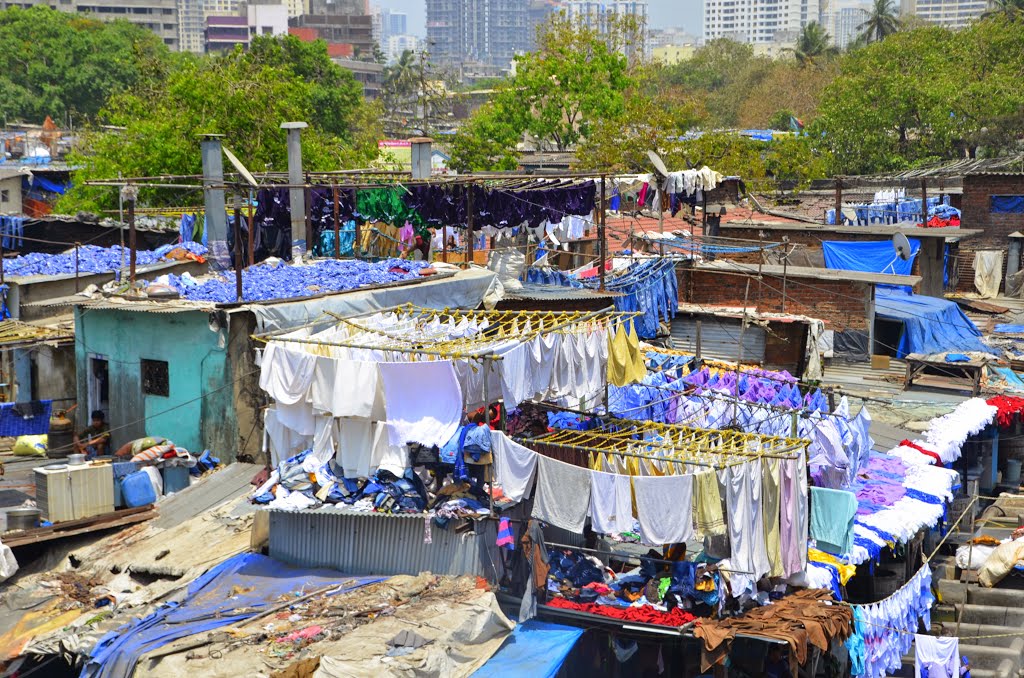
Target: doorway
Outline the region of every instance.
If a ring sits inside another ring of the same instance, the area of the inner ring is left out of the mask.
[[[88,393],[88,410],[86,417],[90,416],[92,411],[101,410],[106,414],[109,422],[109,365],[107,356],[94,354],[89,356]]]

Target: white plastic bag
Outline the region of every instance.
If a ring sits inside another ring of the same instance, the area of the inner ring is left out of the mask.
[[[18,564],[11,548],[5,545],[0,542],[0,582],[5,581],[16,573],[19,568]]]

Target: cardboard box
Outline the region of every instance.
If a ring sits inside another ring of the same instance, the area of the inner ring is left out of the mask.
[[[871,368],[874,370],[888,370],[890,367],[890,357],[886,355],[871,355]]]

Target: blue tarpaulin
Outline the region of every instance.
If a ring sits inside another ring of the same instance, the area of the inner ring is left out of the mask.
[[[1024,325],[1012,324],[996,324],[994,331],[995,333],[1024,334]]]
[[[896,290],[878,288],[876,296],[876,315],[882,319],[902,321],[904,326],[896,356],[901,358],[911,353],[930,354],[948,352],[992,352],[981,340],[981,332],[955,302],[937,298],[910,294]]]
[[[1024,195],[991,195],[991,201],[990,212],[995,213],[1024,213]]]
[[[911,255],[907,260],[902,260],[896,255],[892,242],[888,240],[876,241],[843,242],[835,241],[823,241],[822,246],[827,268],[904,275],[910,275],[914,260],[920,249],[920,242],[916,239],[910,239]]]
[[[257,554],[245,553],[228,559],[198,578],[189,585],[182,601],[164,605],[148,616],[128,623],[99,640],[81,674],[82,678],[126,678],[131,675],[140,657],[173,641],[245,620],[291,597],[297,597],[334,584],[338,585],[331,593],[341,593],[385,579],[381,577],[350,577],[332,570],[290,567],[268,557]]]
[[[584,630],[575,627],[539,621],[534,619],[517,625],[513,632],[504,642],[497,652],[479,669],[473,674],[472,678],[506,678],[510,676],[531,676],[531,678],[553,678],[557,673]]]
[[[897,351],[897,357],[902,358],[911,353],[927,354],[949,352],[991,352],[981,339],[981,333],[955,302],[910,293],[909,288],[878,285],[876,291],[876,317],[903,322],[904,328]],[[845,242],[822,242],[827,268],[904,275],[910,275],[914,257],[919,250],[919,240],[910,239],[912,255],[906,262],[896,257],[891,241]]]

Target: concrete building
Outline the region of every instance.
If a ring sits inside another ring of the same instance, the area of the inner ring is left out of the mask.
[[[172,50],[178,50],[180,46],[178,0],[38,0],[0,0],[0,10],[16,7],[26,8],[38,5],[45,5],[64,12],[89,14],[100,20],[122,19],[151,30]]]
[[[795,42],[796,35],[807,23],[820,20],[820,0],[768,0],[764,2],[749,2],[745,0],[704,0],[704,42],[724,37],[748,44],[785,44]]]
[[[914,16],[929,23],[957,29],[966,27],[970,22],[978,19],[993,4],[988,0],[901,0],[901,14],[905,16]]]
[[[24,175],[16,169],[0,169],[0,215],[21,215],[23,211],[22,200],[22,179]]]
[[[237,46],[247,49],[250,43],[251,35],[247,18],[242,16],[232,15],[227,16],[211,15],[206,18],[204,32],[204,51],[210,53],[228,51]]]
[[[364,96],[368,99],[375,99],[380,96],[384,80],[384,65],[374,62],[357,60],[338,57],[340,58],[331,58],[333,62],[352,73],[355,79],[362,85]]]
[[[822,10],[821,23],[832,38],[834,45],[841,49],[845,49],[856,40],[859,34],[859,26],[865,22],[868,17],[871,7],[870,3],[859,0],[832,0],[831,6]]]
[[[245,9],[251,36],[273,36],[288,35],[289,9],[287,5],[278,3],[272,4],[255,4],[249,3]]]
[[[427,22],[427,38],[431,62],[444,66],[456,66],[469,61],[478,62],[508,69],[515,54],[526,51],[531,43],[527,25],[528,19],[528,0],[426,0]]]
[[[395,35],[391,35],[382,47],[387,57],[389,62],[397,61],[400,56],[406,51],[411,51],[415,53],[419,50],[421,42],[416,36],[408,34],[399,34]]]
[[[374,43],[373,26],[373,18],[369,11],[365,0],[309,0],[307,13],[290,19],[289,26],[293,29],[302,29],[297,34],[303,39],[307,36],[314,36],[327,42],[348,47],[336,49],[332,56],[342,56],[367,57],[373,54]]]

